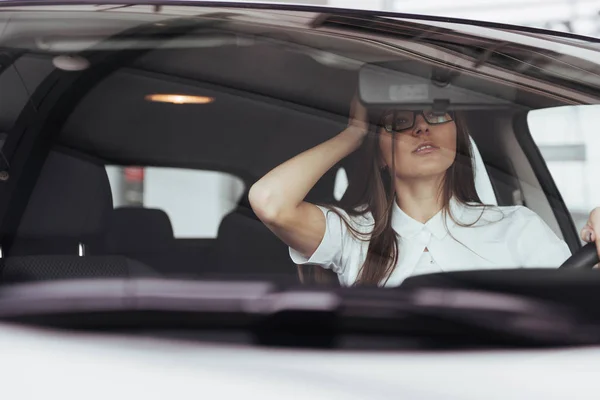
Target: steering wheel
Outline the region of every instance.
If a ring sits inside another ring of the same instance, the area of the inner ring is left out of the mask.
[[[577,251],[562,264],[559,268],[587,269],[591,269],[595,265],[600,262],[597,252],[595,243],[593,242],[587,244]]]

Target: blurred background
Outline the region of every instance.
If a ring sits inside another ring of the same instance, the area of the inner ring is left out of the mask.
[[[235,207],[244,192],[243,182],[223,173],[165,168],[149,168],[109,166],[108,171],[111,182],[115,206],[135,206],[164,209],[171,219],[175,236],[181,238],[216,238],[219,224],[223,216]],[[522,25],[591,36],[600,37],[600,0],[451,0],[407,1],[403,0],[277,0],[278,3],[295,3],[358,9],[380,10],[407,13],[442,16]],[[596,171],[600,172],[600,136],[595,134],[597,126],[577,123],[577,119],[566,120],[551,113],[537,112],[530,115],[529,123],[533,135],[571,212],[576,225],[580,229],[585,223],[590,209],[600,205],[600,191],[596,191],[593,182]],[[345,182],[342,175],[337,182],[336,192],[343,193]],[[568,179],[572,176],[580,176],[584,179]]]

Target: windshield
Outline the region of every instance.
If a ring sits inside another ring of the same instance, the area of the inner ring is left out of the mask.
[[[2,203],[2,284],[113,278],[151,278],[159,280],[269,282],[289,285],[398,288],[416,277],[460,272],[530,269],[555,270],[581,248],[580,231],[600,197],[594,183],[599,145],[595,130],[600,99],[600,53],[590,48],[543,37],[488,30],[477,33],[461,25],[434,28],[425,21],[408,21],[369,14],[319,14],[311,10],[259,10],[236,8],[176,7],[47,6],[43,8],[10,8],[1,10],[0,110]]]

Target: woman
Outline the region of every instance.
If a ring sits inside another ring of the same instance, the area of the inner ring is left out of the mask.
[[[441,115],[428,111],[412,111],[392,110],[383,114],[371,135],[366,110],[355,98],[352,104],[350,121],[346,129],[333,138],[291,159],[272,170],[252,186],[248,197],[256,214],[275,234],[289,246],[292,259],[297,265],[314,264],[335,272],[343,286],[364,285],[396,286],[409,276],[426,273],[472,269],[519,267],[557,267],[571,255],[569,249],[535,213],[522,206],[501,207],[482,205],[475,189],[469,136],[459,114],[449,113]],[[308,192],[330,168],[362,145],[366,145],[370,160],[368,179],[360,197],[337,207],[317,205],[303,201]],[[597,240],[600,224],[600,211],[595,209],[581,235],[585,241]]]

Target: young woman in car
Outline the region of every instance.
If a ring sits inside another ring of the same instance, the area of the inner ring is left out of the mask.
[[[249,194],[249,200],[257,216],[282,240],[289,246],[292,259],[297,265],[312,264],[334,271],[344,287],[357,284],[398,286],[409,276],[427,273],[473,269],[520,267],[557,267],[571,255],[569,249],[536,213],[522,206],[503,207],[483,205],[476,191],[469,135],[459,114],[438,115],[428,111],[408,111],[394,110],[384,113],[375,129],[370,133],[366,109],[355,99],[352,104],[351,117],[346,129],[333,138],[279,165],[253,185]],[[320,178],[337,163],[362,145],[366,146],[370,161],[368,177],[361,195],[335,207],[308,203],[303,199]],[[600,209],[595,209],[581,235],[586,242],[596,240],[600,231]]]

